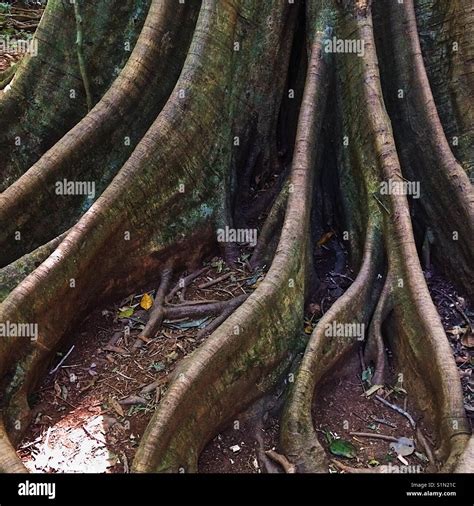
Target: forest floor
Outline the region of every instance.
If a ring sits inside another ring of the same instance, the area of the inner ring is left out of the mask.
[[[154,411],[165,393],[177,363],[198,347],[206,338],[202,330],[211,322],[211,318],[184,319],[165,322],[155,338],[150,340],[137,350],[134,345],[149,316],[151,299],[155,292],[151,289],[147,292],[131,295],[116,305],[93,311],[78,331],[74,344],[63,349],[33,399],[34,419],[17,451],[25,464],[32,472],[127,472],[139,442]],[[415,433],[407,418],[380,402],[375,396],[381,397],[411,413],[431,448],[436,445],[432,430],[415,407],[409,392],[397,383],[393,368],[391,381],[378,391],[371,390],[357,350],[337,369],[344,374],[329,375],[320,386],[314,400],[313,417],[320,441],[330,461],[328,472],[339,472],[339,466],[330,460],[335,459],[352,467],[367,468],[390,464],[418,466],[425,471],[427,460],[425,449],[417,448],[400,459],[392,441],[351,434],[355,432],[416,440]],[[252,407],[210,441],[200,456],[199,471],[205,473],[245,473],[282,472],[281,466],[273,461],[272,451],[278,452],[278,417],[286,386],[282,384],[268,396],[257,410]],[[466,321],[474,319],[474,311],[448,282],[429,272],[427,280],[449,340],[460,372],[467,413],[472,417],[474,401],[472,335]],[[176,291],[166,304],[175,306],[229,300],[243,293],[251,293],[264,278],[264,271],[251,272],[246,254],[242,257],[238,268],[230,269],[219,256],[203,264],[204,271],[183,290]],[[317,247],[315,258],[320,287],[308,304],[302,333],[307,339],[322,316],[350,285],[354,275],[347,266],[346,257],[336,237],[325,237]]]
[[[139,441],[158,403],[166,391],[167,385],[179,360],[190,354],[206,339],[205,328],[213,319],[209,317],[186,318],[170,321],[166,320],[155,338],[146,341],[138,350],[135,346],[138,336],[147,323],[155,290],[139,294],[133,294],[115,306],[92,312],[78,331],[74,344],[58,353],[57,360],[34,397],[34,420],[19,447],[19,454],[31,471],[64,472],[126,472]],[[185,288],[178,291],[167,301],[166,306],[182,308],[191,305],[230,300],[240,295],[251,293],[265,276],[262,271],[250,272],[245,261],[232,270],[217,256],[205,265],[202,273]]]

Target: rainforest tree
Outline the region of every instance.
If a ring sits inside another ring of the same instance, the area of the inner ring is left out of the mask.
[[[0,471],[25,471],[14,450],[31,417],[28,397],[42,378],[53,353],[91,307],[124,296],[154,280],[160,280],[161,299],[172,279],[197,269],[204,256],[220,247],[229,265],[240,255],[235,240],[219,241],[223,230],[246,230],[259,219],[260,230],[251,263],[253,268],[268,264],[265,279],[249,297],[238,301],[209,338],[180,364],[139,445],[133,467],[136,472],[195,471],[200,452],[221,427],[291,374],[280,423],[280,448],[300,472],[326,470],[326,458],[312,423],[311,404],[322,379],[359,345],[358,340],[327,334],[328,325],[355,322],[367,325],[364,354],[374,365],[374,384],[383,383],[387,373],[386,343],[390,343],[396,365],[421,410],[435,425],[442,471],[473,471],[474,452],[457,369],[423,273],[426,257],[468,297],[473,295],[474,245],[473,191],[469,177],[472,171],[473,49],[474,12],[467,1],[371,0],[123,0],[50,0],[35,36],[39,54],[25,57],[12,78],[0,79],[0,263],[2,337],[0,341]],[[350,254],[350,263],[357,275],[351,286],[323,316],[306,344],[299,339],[307,296],[317,285],[312,258],[313,243],[329,228],[336,229]],[[143,332],[153,338],[160,311]],[[19,334],[26,324],[35,326],[34,338]]]

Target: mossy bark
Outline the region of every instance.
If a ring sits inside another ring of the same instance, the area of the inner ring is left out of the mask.
[[[285,1],[207,0],[176,7],[171,0],[123,2],[121,22],[105,9],[97,23],[91,21],[96,4],[81,5],[85,29],[116,34],[150,5],[143,29],[132,30],[137,46],[112,86],[111,62],[91,73],[96,107],[87,114],[84,96],[78,109],[69,104],[58,114],[54,105],[65,98],[60,94],[49,103],[43,124],[31,127],[32,141],[26,152],[14,151],[2,159],[6,190],[0,200],[2,264],[3,296],[0,321],[38,324],[37,340],[10,336],[0,340],[0,470],[24,471],[13,449],[29,421],[28,396],[44,374],[48,361],[90,307],[132,293],[170,271],[193,270],[216,245],[216,228],[251,219],[246,213],[256,177],[267,183],[276,175],[283,190],[275,199],[277,211],[262,208],[257,214],[269,215],[278,245],[266,277],[254,292],[194,353],[181,362],[140,444],[132,469],[139,472],[197,471],[199,453],[221,427],[280,381],[303,344],[299,338],[312,271],[312,234],[325,224],[312,222],[323,204],[314,197],[330,195],[326,187],[313,191],[314,181],[324,186],[322,144],[329,138],[334,147],[338,203],[326,209],[341,208],[341,227],[357,277],[343,296],[326,312],[310,338],[290,389],[281,424],[281,446],[300,471],[326,471],[326,456],[316,437],[311,412],[321,382],[357,348],[356,340],[326,335],[327,324],[361,322],[370,329],[366,352],[383,370],[383,347],[388,344],[418,410],[433,422],[443,471],[472,469],[472,450],[457,369],[421,269],[413,231],[437,226],[435,258],[468,292],[472,275],[472,199],[466,176],[454,158],[443,130],[450,114],[437,116],[436,102],[443,93],[433,84],[433,94],[420,56],[412,1],[390,4],[386,22],[376,17],[377,58],[370,0],[317,0],[291,4]],[[41,59],[26,59],[0,104],[0,122],[7,123],[15,110],[25,130],[40,111],[22,100],[33,76],[41,85],[30,98],[43,108],[52,77],[71,67],[60,91],[82,82],[76,51],[61,42],[56,49],[44,46]],[[95,203],[57,198],[52,193],[54,183],[61,178],[95,178],[100,194]],[[51,0],[37,36],[47,41],[61,14],[67,16],[57,39],[69,42],[77,29],[70,12],[60,1]],[[414,176],[426,187],[426,196],[411,215],[407,195],[380,192],[382,185]],[[281,119],[297,117],[299,104],[289,102],[287,83],[300,80],[305,72],[306,78],[296,134]],[[364,43],[362,54],[328,52],[326,44],[334,35],[343,40],[355,39]],[[291,173],[285,185],[284,159],[275,150],[293,140]],[[412,94],[402,103],[392,100],[391,77],[396,86],[410,87]],[[304,20],[308,60],[301,63],[301,37],[293,36]],[[453,225],[461,231],[462,242],[447,242]],[[322,135],[329,103],[336,118]],[[116,149],[128,131],[134,131],[130,145]],[[64,67],[47,67],[64,52]],[[15,120],[3,134],[6,140],[18,126]],[[379,60],[392,62],[381,66],[385,97],[380,83]],[[454,203],[439,194],[449,187]],[[278,208],[286,211],[280,233]],[[12,242],[13,233],[20,231],[20,242]],[[231,261],[236,248],[225,251]]]

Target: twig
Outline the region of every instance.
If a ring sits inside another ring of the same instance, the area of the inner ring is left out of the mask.
[[[119,404],[126,406],[129,405],[137,405],[135,404],[147,405],[148,401],[143,398],[139,396],[133,395],[129,395],[129,396],[119,401]]]
[[[55,397],[63,402],[73,409],[77,409],[78,408],[71,403],[65,399],[61,397],[55,393]]]
[[[392,409],[402,415],[406,417],[409,421],[411,426],[414,428],[416,427],[416,423],[410,414],[406,411],[398,406],[394,404],[392,404],[380,396],[375,394],[375,398],[388,407]]]
[[[369,421],[361,416],[354,412],[353,415],[365,423],[369,423]]]
[[[374,433],[356,432],[350,432],[350,435],[353,436],[370,438],[387,440],[388,441],[394,442],[398,441],[398,438],[391,436],[383,434]]]
[[[72,345],[72,346],[65,356],[63,357],[59,363],[55,368],[51,370],[49,374],[53,374],[58,371],[61,366],[66,360],[72,352],[75,347],[75,345]]]
[[[188,307],[190,306],[206,304],[219,303],[224,302],[221,300],[214,299],[212,300],[188,300],[183,302],[179,304],[176,304],[168,303],[168,306],[178,308]]]
[[[208,288],[215,285],[216,284],[227,279],[233,275],[233,271],[231,271],[227,273],[217,278],[216,278],[198,286],[199,289],[203,289]]]
[[[87,435],[91,438],[97,441],[103,445],[106,446],[106,442],[95,436],[87,429],[86,429],[84,425],[82,425],[82,428]]]
[[[397,427],[396,425],[391,422],[388,421],[384,419],[377,418],[372,416],[372,420],[375,422],[386,425],[388,426],[396,429]]]
[[[287,474],[295,474],[296,472],[296,466],[289,461],[285,456],[278,453],[273,450],[269,450],[265,452],[266,455],[279,464],[280,464]]]
[[[385,206],[375,194],[372,194],[372,195],[375,199],[383,208],[389,215],[391,214],[387,207]]]
[[[335,277],[339,277],[351,281],[349,282],[354,282],[354,279],[346,275],[340,273],[334,272],[330,272],[330,275]]]
[[[234,308],[241,304],[248,296],[248,294],[240,295],[231,299],[215,303],[194,305],[176,307],[178,306],[168,307],[164,309],[166,319],[175,321],[181,318],[199,317],[208,316],[218,316],[229,307],[233,307]]]

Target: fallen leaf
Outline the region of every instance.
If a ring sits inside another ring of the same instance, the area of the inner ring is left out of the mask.
[[[132,316],[134,312],[134,309],[131,307],[124,307],[119,309],[118,318],[128,318]]]
[[[151,364],[149,368],[152,369],[157,372],[163,371],[166,367],[164,363],[160,362],[155,362]]]
[[[149,294],[145,293],[142,298],[140,302],[140,307],[141,307],[146,310],[149,310],[153,305],[153,298]]]
[[[414,452],[415,456],[421,461],[426,463],[430,461],[429,460],[423,453],[419,452]]]
[[[330,443],[329,448],[330,452],[334,455],[349,458],[355,458],[356,454],[356,448],[349,442],[342,439],[335,439]]]
[[[209,317],[204,318],[190,321],[179,322],[175,322],[165,321],[166,325],[170,326],[171,327],[181,329],[201,328],[206,325],[203,325],[209,320]]]
[[[179,354],[175,351],[171,352],[171,353],[166,355],[165,358],[166,358],[168,362],[172,362],[176,360],[179,356]]]
[[[361,377],[362,381],[368,382],[370,383],[373,373],[372,374],[372,369],[369,367],[363,371]]]
[[[466,347],[467,348],[474,348],[474,334],[470,332],[469,332],[462,337],[461,341],[462,345]]]
[[[374,385],[366,391],[365,394],[366,397],[371,397],[369,396],[375,393],[381,388],[383,388],[383,385]],[[362,395],[364,395],[363,393]]]
[[[110,405],[117,414],[122,417],[124,416],[124,412],[121,405],[120,404],[115,398],[111,397],[110,396],[109,401]]]
[[[398,441],[390,443],[390,448],[398,454],[398,456],[408,456],[412,454],[415,449],[415,445],[413,440],[409,438],[404,437],[399,437]]]

